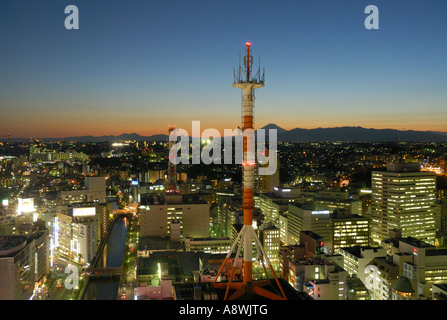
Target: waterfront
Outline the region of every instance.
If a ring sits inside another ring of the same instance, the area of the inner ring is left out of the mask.
[[[97,267],[121,267],[122,265],[124,251],[125,247],[128,224],[128,219],[124,217],[117,217],[115,223],[102,253],[102,255]],[[90,278],[86,290],[84,297],[84,300],[117,300],[117,297],[120,279],[102,279]]]

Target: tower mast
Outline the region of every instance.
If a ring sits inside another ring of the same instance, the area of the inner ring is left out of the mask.
[[[177,185],[177,178],[176,165],[174,164],[168,159],[168,188],[166,189],[166,193],[170,194],[174,194],[179,193],[179,191]],[[169,126],[168,131],[169,135],[167,136],[170,136],[172,131],[176,129],[175,125],[173,126]],[[169,145],[169,150],[171,150],[175,142],[170,140]]]
[[[253,57],[251,53],[252,42],[245,42],[244,68],[239,66],[238,73],[234,75],[234,80],[233,87],[241,89],[243,93],[241,110],[242,114],[243,152],[242,172],[243,190],[242,207],[244,218],[244,223],[229,252],[216,276],[214,283],[214,287],[219,287],[226,286],[225,300],[227,299],[230,288],[236,290],[230,297],[230,299],[236,299],[246,295],[251,295],[255,293],[270,299],[286,299],[285,295],[266,254],[253,228],[254,192],[255,148],[254,121],[254,109],[255,89],[264,87],[264,70],[261,75],[260,68],[257,73],[253,76]],[[267,263],[274,277],[281,294],[280,296],[263,288],[268,282],[263,281],[253,281],[253,243],[254,243],[258,257],[262,263],[265,271],[264,261]],[[238,246],[228,283],[226,284],[216,282],[223,268],[236,246]],[[239,257],[241,249],[243,249],[243,282],[232,282]]]

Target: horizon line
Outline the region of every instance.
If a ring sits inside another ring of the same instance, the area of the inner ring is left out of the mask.
[[[110,136],[111,137],[116,137],[124,135],[137,135],[143,137],[151,137],[155,136],[162,135],[169,137],[169,134],[163,133],[157,133],[149,135],[133,132],[129,133],[125,132],[118,134],[105,134],[101,135],[85,134],[80,135],[58,136],[51,136],[41,137],[37,136],[31,137],[10,137],[11,140],[24,139],[62,139],[84,137],[90,137],[97,138]],[[273,123],[270,123],[258,129],[254,129],[254,131],[273,125],[287,132],[297,129],[307,130],[326,129],[349,128],[360,128],[370,130],[391,130],[405,132],[411,131],[416,132],[444,133],[447,134],[447,131],[420,130],[408,129],[384,128],[377,128],[357,126],[351,126],[347,125],[343,126],[334,126],[322,127],[304,128],[298,127],[288,130],[281,127]],[[8,141],[8,134],[1,136],[0,141]],[[227,129],[218,130],[220,132]],[[236,128],[230,130],[236,130]],[[183,129],[179,127],[178,129]],[[191,135],[188,136],[191,137]]]

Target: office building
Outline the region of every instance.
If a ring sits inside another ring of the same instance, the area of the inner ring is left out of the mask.
[[[436,221],[435,217],[436,209],[436,173],[427,171],[420,171],[420,167],[419,163],[396,163],[387,165],[387,171],[372,171],[372,197],[371,201],[372,235],[373,240],[378,243],[382,240],[387,238],[389,229],[397,229],[402,231],[402,237],[413,237],[431,243],[435,242]]]
[[[95,254],[99,242],[97,234],[98,230],[98,224],[96,218],[96,207],[69,207],[64,210],[57,212],[55,217],[53,226],[54,230],[54,247],[60,255],[74,262],[82,264],[89,263]]]
[[[106,203],[106,181],[105,177],[85,177],[85,188],[74,190],[68,190],[60,192],[60,198],[63,205],[69,205],[77,203]]]
[[[260,194],[256,202],[255,201],[256,206],[260,208],[264,217],[264,221],[267,223],[271,222],[277,227],[279,227],[280,221],[280,214],[286,212],[288,208],[288,204],[296,200],[301,199],[301,194],[299,189],[295,188],[290,188],[274,187],[274,190],[272,192]]]
[[[182,240],[186,237],[201,238],[205,238],[209,237],[210,220],[209,213],[209,204],[197,195],[192,194],[188,195],[183,195],[179,194],[173,195],[162,195],[149,194],[141,196],[140,213],[140,237],[171,237],[172,227],[179,227],[178,231],[180,232],[179,236]]]
[[[314,204],[304,204],[288,203],[287,220],[287,226],[288,242],[285,244],[299,244],[300,234],[301,231],[311,231],[321,236],[324,242],[325,248],[331,248],[332,232],[331,228],[330,211],[328,210],[316,210]]]
[[[348,210],[336,209],[330,216],[330,223],[332,231],[331,234],[331,246],[329,249],[336,253],[342,248],[357,246],[369,246],[370,238],[370,225],[369,218],[355,214],[351,214]]]
[[[49,234],[49,230],[41,230],[32,233],[29,238],[34,239],[35,247],[35,253],[34,257],[35,263],[35,282],[42,282],[46,280],[46,276],[50,274],[50,255]]]
[[[265,253],[272,264],[276,267],[279,261],[278,256],[280,245],[280,233],[278,228],[270,224],[263,224],[259,229],[259,238],[264,248]]]
[[[235,213],[239,211],[241,206],[241,198],[236,196],[233,192],[218,192],[215,207],[216,213],[213,217],[213,225],[216,236],[221,237],[232,237],[232,227],[235,222]]]
[[[184,238],[185,250],[187,252],[201,252],[215,254],[222,254],[227,252],[230,250],[232,243],[232,239],[225,237],[198,238],[186,237]]]
[[[344,247],[339,249],[339,253],[344,257],[343,263],[343,268],[347,271],[350,276],[355,275],[364,283],[365,281],[365,269],[368,263],[376,257],[385,257],[387,254],[387,250],[381,247],[359,246],[355,246],[351,247]]]

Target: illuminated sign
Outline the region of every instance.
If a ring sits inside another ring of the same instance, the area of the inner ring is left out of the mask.
[[[324,214],[328,214],[331,212],[328,210],[322,210],[318,211],[312,211],[311,214],[313,215]]]
[[[73,208],[73,217],[82,217],[95,216],[96,212],[96,208],[94,207],[85,207],[81,208]]]
[[[138,186],[139,185],[139,181],[137,180],[132,180],[131,183],[132,186]]]
[[[9,200],[7,199],[6,199],[2,200],[3,207],[4,206],[8,206],[9,204]]]
[[[18,201],[18,210],[19,214],[22,213],[30,213],[34,211],[34,199],[32,198],[23,199],[19,198]]]

